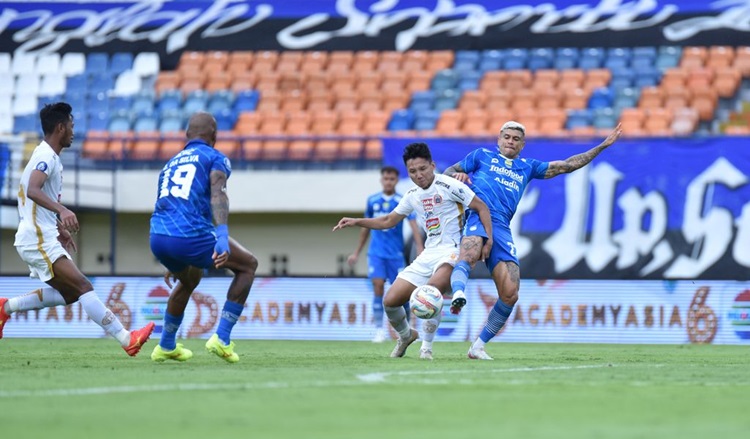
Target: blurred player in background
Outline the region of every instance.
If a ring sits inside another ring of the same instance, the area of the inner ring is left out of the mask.
[[[209,113],[199,112],[191,116],[186,133],[187,143],[182,151],[169,160],[160,173],[157,198],[150,225],[150,243],[153,254],[168,270],[165,280],[171,289],[170,277],[177,280],[169,298],[164,319],[164,328],[160,342],[153,351],[151,357],[155,361],[175,360],[184,362],[193,356],[192,352],[176,342],[175,338],[190,296],[201,280],[205,268],[227,268],[235,274],[229,288],[217,331],[206,343],[206,349],[232,364],[240,360],[230,336],[233,327],[241,315],[255,276],[258,261],[251,253],[228,235],[228,202],[226,184],[231,172],[230,160],[214,148],[217,132],[216,120]]]
[[[499,298],[489,313],[485,326],[468,351],[468,357],[472,359],[493,360],[485,351],[485,346],[502,328],[517,302],[520,285],[520,270],[515,247],[510,228],[510,222],[515,212],[525,188],[531,179],[548,179],[564,173],[570,173],[590,163],[595,157],[619,138],[622,129],[619,125],[601,144],[584,153],[573,156],[563,161],[544,162],[529,158],[519,158],[525,144],[525,127],[518,122],[510,121],[503,125],[498,138],[498,149],[480,148],[467,155],[463,160],[448,168],[445,173],[469,185],[489,206],[492,218],[493,232],[488,232],[476,212],[468,212],[461,248],[461,261],[455,266],[451,279],[451,287],[454,292],[453,307],[458,312],[466,303],[464,291],[471,268],[480,258],[484,240],[492,238],[494,243],[489,256],[485,261],[495,283]]]
[[[427,284],[434,286],[442,292],[448,291],[451,272],[459,257],[459,247],[465,207],[473,209],[481,218],[482,223],[488,230],[492,228],[489,210],[483,201],[465,184],[441,174],[435,174],[435,166],[428,146],[423,143],[411,143],[404,149],[403,159],[411,179],[417,186],[407,192],[393,211],[386,215],[374,218],[342,218],[333,230],[355,226],[381,230],[393,227],[414,212],[423,218],[427,237],[424,250],[410,265],[400,272],[384,297],[383,304],[390,323],[399,335],[397,343],[390,357],[402,357],[409,345],[419,337],[417,330],[410,327],[403,305],[408,302],[415,288]],[[423,341],[419,358],[431,360],[433,341],[442,316],[439,312],[435,317],[424,321],[423,330]],[[492,243],[491,236],[485,246],[485,252],[489,252]]]
[[[378,343],[385,341],[386,333],[383,328],[383,301],[384,289],[386,280],[392,285],[398,274],[405,266],[403,228],[403,222],[399,222],[393,228],[381,230],[375,230],[370,233],[370,229],[362,228],[359,237],[357,248],[346,260],[351,267],[357,263],[359,255],[365,246],[371,233],[372,239],[368,252],[368,276],[371,280],[374,294],[372,306],[373,319],[377,331],[372,341]],[[368,198],[365,213],[365,218],[377,218],[390,214],[403,197],[396,192],[395,188],[398,181],[399,173],[397,169],[390,166],[381,168],[381,178],[382,192],[374,194]],[[416,247],[417,257],[424,249],[421,231],[416,222],[414,215],[409,215],[408,220]],[[408,303],[406,305],[408,314]]]
[[[63,167],[59,157],[63,149],[70,147],[74,136],[74,125],[71,105],[61,102],[44,106],[40,113],[44,139],[35,149],[22,174],[18,195],[19,225],[14,244],[21,258],[28,264],[32,277],[37,277],[48,285],[29,293],[8,299],[0,297],[0,339],[5,322],[9,320],[12,313],[70,304],[79,302],[89,318],[104,329],[106,333],[117,339],[128,355],[135,356],[154,330],[153,322],[138,330],[132,332],[125,329],[119,319],[98,298],[90,281],[76,266],[67,250],[76,251],[76,245],[71,235],[80,229],[76,215],[60,203]]]

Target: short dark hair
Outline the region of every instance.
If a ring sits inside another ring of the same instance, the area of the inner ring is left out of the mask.
[[[71,119],[72,107],[67,103],[61,102],[51,104],[47,104],[41,109],[39,114],[43,132],[46,135],[53,133],[58,124],[62,123],[66,123]]]
[[[383,166],[380,171],[381,175],[387,174],[390,173],[396,174],[398,177],[399,173],[399,170],[396,168],[392,166]]]
[[[432,163],[432,158],[431,153],[427,144],[422,142],[417,142],[409,144],[405,147],[403,155],[403,160],[406,165],[407,160],[418,158],[423,158],[428,161]]]

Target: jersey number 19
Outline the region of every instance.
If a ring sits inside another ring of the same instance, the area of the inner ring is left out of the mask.
[[[174,170],[174,174],[170,177],[171,169],[166,170],[164,176],[160,190],[159,198],[162,198],[171,195],[177,198],[182,198],[186,200],[189,198],[191,188],[196,172],[196,167],[192,164],[185,164],[179,166]]]

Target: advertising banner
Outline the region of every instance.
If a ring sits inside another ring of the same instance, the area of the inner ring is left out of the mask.
[[[720,281],[703,282],[685,281],[539,281],[523,280],[520,298],[503,331],[493,340],[504,342],[525,342],[682,344],[687,343],[750,344],[750,282]],[[262,278],[256,281],[243,313],[231,335],[236,339],[327,340],[371,340],[373,333],[371,308],[372,296],[368,279]],[[118,316],[127,328],[138,328],[150,321],[156,322],[155,339],[160,335],[169,292],[160,277],[97,277],[92,279],[97,294]],[[87,318],[79,303],[70,306],[15,313],[5,327],[4,337],[96,338],[104,337],[104,332]],[[497,296],[492,281],[471,279],[467,290],[468,304],[460,316],[451,315],[446,304],[436,341],[470,341],[478,335]],[[192,296],[179,332],[180,337],[207,338],[216,331],[230,278],[205,278]],[[31,291],[40,286],[39,282],[28,278],[7,277],[2,280],[2,296],[11,296],[10,291]]]
[[[750,279],[750,188],[749,182],[750,152],[745,138],[698,138],[694,139],[621,139],[582,169],[550,179],[530,181],[511,225],[523,276],[538,279],[556,278],[647,279]],[[552,140],[530,139],[520,155],[545,161],[561,160],[586,151],[601,140]],[[429,139],[428,143],[439,172],[456,163],[472,150],[482,147],[496,150],[495,140]],[[404,145],[420,139],[384,138],[384,163],[398,167],[403,178],[407,175],[402,158]],[[405,178],[398,188],[402,193],[414,184]]]
[[[747,1],[581,0],[542,1],[538,0],[369,0],[269,1],[207,0],[202,1],[4,2],[0,18],[0,42],[4,50],[25,52],[46,51],[156,51],[165,56],[187,50],[345,50],[480,49],[519,47],[677,45],[746,45],[750,10]]]

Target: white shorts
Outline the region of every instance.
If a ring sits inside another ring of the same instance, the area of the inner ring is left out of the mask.
[[[443,246],[434,248],[426,249],[407,267],[396,276],[410,283],[415,286],[420,286],[425,284],[438,268],[444,264],[448,264],[453,267],[458,262],[459,252],[459,248],[452,246]]]
[[[39,278],[41,281],[46,282],[55,277],[52,266],[61,256],[73,260],[69,254],[58,240],[43,243],[41,249],[36,245],[30,246],[16,247],[17,251],[24,262],[29,265],[30,276]]]

